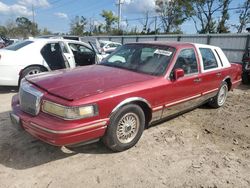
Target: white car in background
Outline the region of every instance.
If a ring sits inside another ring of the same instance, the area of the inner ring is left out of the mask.
[[[114,50],[122,45],[123,44],[119,43],[110,41],[99,40],[100,45],[102,52],[109,53],[113,53],[111,52],[116,51]]]
[[[40,39],[30,39],[18,42],[3,49],[0,49],[0,86],[18,86],[21,79],[26,76],[29,75],[37,74],[41,72],[49,71],[66,68],[73,68],[77,66],[91,65],[92,64],[98,63],[107,55],[99,53],[93,45],[82,42],[73,40],[57,39]]]

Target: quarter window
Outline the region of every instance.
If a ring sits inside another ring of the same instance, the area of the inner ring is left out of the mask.
[[[93,53],[93,51],[88,48],[84,46],[79,44],[69,43],[69,45],[71,49],[73,52],[73,53],[77,52],[84,53]]]
[[[202,57],[204,70],[206,70],[213,69],[218,67],[218,63],[216,59],[214,54],[211,49],[207,48],[200,48],[201,55]]]
[[[32,41],[27,40],[19,42],[18,42],[11,45],[5,48],[5,49],[9,50],[16,51],[34,42]]]
[[[194,49],[183,49],[179,54],[179,55],[176,62],[173,70],[180,68],[184,70],[185,75],[188,75],[198,73],[198,66],[195,54]]]

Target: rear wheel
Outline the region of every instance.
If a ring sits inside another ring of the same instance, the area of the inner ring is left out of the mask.
[[[132,147],[137,143],[141,136],[143,132],[145,125],[145,116],[143,111],[139,106],[132,104],[130,104],[125,106],[120,109],[113,115],[112,115],[109,126],[108,125],[107,131],[103,139],[104,144],[109,148],[114,151],[123,151]]]
[[[18,83],[18,87],[20,87],[20,85],[22,78],[26,77],[24,76],[39,74],[37,73],[45,72],[46,70],[46,69],[39,66],[32,66],[30,67],[29,67],[25,69],[22,71],[20,76],[19,79]]]
[[[219,107],[223,106],[227,98],[228,90],[228,86],[226,82],[222,82],[222,84],[216,96],[212,98],[212,100],[208,103],[211,107],[215,108],[219,108]]]

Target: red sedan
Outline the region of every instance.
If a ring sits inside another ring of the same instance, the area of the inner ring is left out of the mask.
[[[13,96],[11,117],[13,124],[23,128],[32,135],[48,143],[55,145],[72,145],[77,143],[98,141],[101,137],[107,147],[115,151],[122,151],[132,147],[138,142],[146,126],[153,122],[161,121],[165,118],[187,111],[205,103],[216,108],[220,107],[225,103],[228,92],[241,83],[241,66],[229,63],[225,55],[219,47],[189,43],[152,42],[150,43],[134,43],[124,45],[108,57],[100,64],[83,67],[70,70],[63,70],[27,77],[22,80],[19,95]]]

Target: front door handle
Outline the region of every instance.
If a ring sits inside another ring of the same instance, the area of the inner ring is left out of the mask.
[[[197,83],[202,81],[202,79],[200,78],[195,78],[194,81],[195,82]]]

